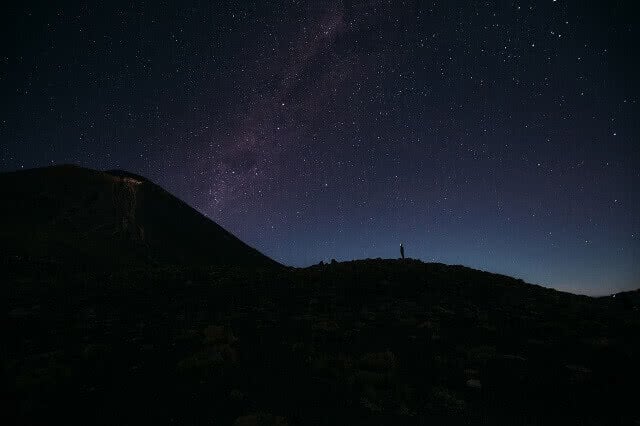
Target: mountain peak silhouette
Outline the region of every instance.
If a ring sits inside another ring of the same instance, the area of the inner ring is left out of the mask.
[[[1,249],[5,254],[72,262],[90,262],[109,264],[135,264],[143,262],[190,265],[277,266],[275,262],[244,243],[210,219],[144,177],[122,170],[97,171],[72,165],[63,165],[0,174],[0,191],[4,206],[0,213],[0,236],[4,242]]]

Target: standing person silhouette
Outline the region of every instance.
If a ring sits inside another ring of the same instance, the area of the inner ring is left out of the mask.
[[[405,259],[405,257],[404,248],[402,243],[400,243],[400,250],[401,258],[404,259]]]

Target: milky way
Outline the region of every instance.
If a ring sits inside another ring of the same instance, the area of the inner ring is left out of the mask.
[[[402,241],[408,257],[465,265],[518,276],[528,281],[575,292],[598,294],[640,287],[640,161],[636,26],[632,1],[590,3],[577,1],[497,2],[335,1],[243,1],[118,4],[14,5],[2,15],[2,51],[0,57],[0,168],[4,171],[70,162],[98,169],[119,168],[146,175],[275,260],[298,266],[335,258],[396,257]]]

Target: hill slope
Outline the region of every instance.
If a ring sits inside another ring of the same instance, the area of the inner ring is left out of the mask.
[[[275,264],[145,178],[122,171],[101,172],[66,166],[0,175],[0,294],[4,349],[0,353],[0,393],[8,408],[0,413],[0,424],[182,424],[291,425],[301,424],[440,425],[499,424],[623,425],[640,423],[635,391],[640,380],[640,320],[635,292],[597,299],[531,285],[517,279],[467,268],[412,260],[363,260],[302,268],[263,268]]]
[[[17,261],[0,270],[0,291],[6,292],[4,348],[0,356],[4,370],[0,388],[11,409],[0,415],[1,424],[177,424],[294,425],[298,424],[437,425],[601,425],[638,424],[635,391],[640,375],[637,360],[640,353],[640,319],[635,308],[531,285],[515,279],[461,267],[407,260],[366,260],[298,269],[276,268],[257,273],[251,268],[150,267],[118,270],[110,274],[78,273],[60,268],[34,270],[29,261]]]
[[[245,244],[215,223],[150,181],[130,173],[118,171],[103,172],[72,166],[57,166],[46,168],[0,174],[0,198],[4,206],[0,211],[0,254],[5,255],[71,262],[82,261],[97,265],[152,263],[214,265],[270,266],[276,263]]]

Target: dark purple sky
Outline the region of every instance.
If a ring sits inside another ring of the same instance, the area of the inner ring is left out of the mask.
[[[99,169],[119,168],[146,175],[275,260],[294,265],[306,265],[333,258],[396,257],[402,241],[409,257],[466,265],[517,276],[528,281],[575,292],[599,294],[640,287],[640,133],[638,99],[638,22],[633,1],[592,2],[555,0],[535,1],[235,1],[208,2],[91,2],[57,5],[20,2],[1,13],[0,92],[0,170],[10,170],[68,162]]]

